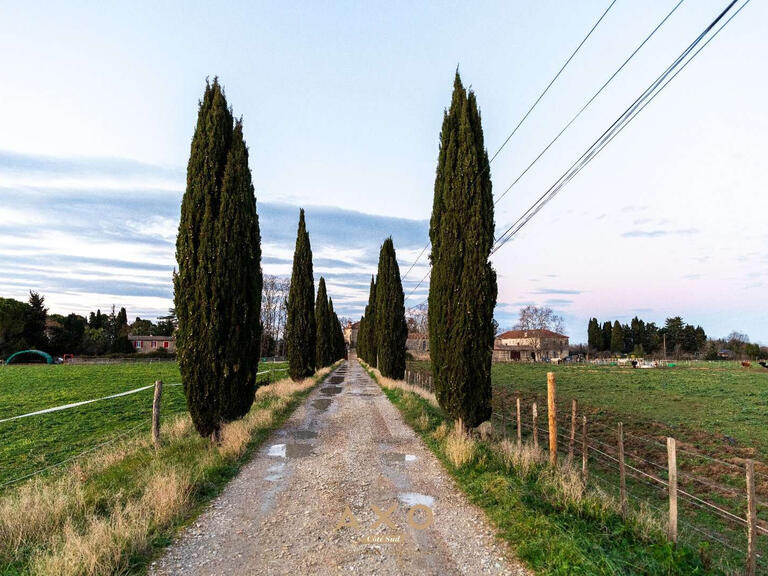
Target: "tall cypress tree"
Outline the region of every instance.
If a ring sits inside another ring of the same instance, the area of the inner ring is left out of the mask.
[[[602,347],[602,332],[599,324],[597,318],[591,318],[588,324],[588,349],[591,351],[600,351]]]
[[[331,334],[331,320],[329,311],[327,293],[325,280],[322,276],[319,281],[315,310],[316,328],[317,333],[316,344],[316,363],[318,367],[323,367],[328,366],[333,362]]]
[[[364,314],[359,321],[358,333],[356,345],[356,353],[357,357],[363,360],[367,359],[366,358],[365,349],[365,329],[366,319]]]
[[[488,419],[491,413],[491,359],[493,344],[493,315],[497,294],[496,275],[488,259],[494,240],[494,207],[488,157],[485,148],[480,116],[474,92],[465,90],[457,70],[450,108],[444,114],[434,192],[433,210],[430,224],[431,256],[432,268],[429,295],[429,337],[434,382],[439,403],[453,417],[462,419],[467,426],[475,426]]]
[[[344,357],[345,346],[343,333],[339,319],[334,309],[332,298],[329,297],[329,312],[331,320],[331,327],[330,334],[333,362]]]
[[[260,354],[261,325],[260,316],[262,293],[261,251],[259,222],[248,160],[248,151],[243,136],[242,121],[238,120],[235,125],[226,167],[222,182],[221,197],[217,225],[216,254],[213,279],[213,306],[211,331],[217,332],[216,336],[222,395],[222,420],[229,421],[239,418],[248,412],[253,402]]]
[[[378,368],[383,376],[395,379],[403,379],[405,370],[405,348],[407,337],[407,326],[405,318],[404,297],[400,274],[393,242],[391,237],[386,239],[381,248],[379,260],[376,286],[375,333],[376,346],[378,357]]]
[[[222,423],[242,416],[252,404],[260,333],[259,317],[261,298],[260,235],[246,148],[240,122],[233,129],[233,118],[218,80],[207,86],[199,108],[187,172],[187,187],[182,201],[180,222],[176,248],[178,271],[174,277],[175,310],[178,318],[177,351],[187,404],[194,424],[200,434],[216,440]],[[121,309],[119,317],[126,315]]]
[[[610,343],[610,351],[613,353],[621,353],[624,349],[624,331],[622,326],[617,319],[613,325],[612,329],[612,333]]]
[[[612,325],[610,321],[605,321],[602,327],[602,346],[601,351],[611,351],[612,329]]]
[[[312,254],[309,236],[306,229],[304,210],[300,209],[300,214],[287,307],[287,316],[285,333],[286,351],[289,363],[289,374],[294,381],[311,376],[314,372],[316,364],[316,332]]]
[[[376,284],[374,277],[372,276],[371,280],[368,303],[365,309],[364,354],[363,359],[371,366],[376,367],[377,355],[376,349],[375,334]]]

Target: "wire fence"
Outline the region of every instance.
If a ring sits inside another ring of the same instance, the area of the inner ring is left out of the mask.
[[[85,456],[137,433],[150,431],[153,413],[153,399],[136,398],[137,394],[157,388],[155,383],[114,394],[46,408],[0,419],[0,440],[6,449],[0,452],[0,491],[29,479],[58,470]],[[289,369],[270,365],[268,369],[257,372],[256,385],[262,385],[276,381]],[[169,398],[163,411],[164,416],[175,415],[186,411],[186,405],[182,398]],[[67,441],[57,436],[67,432],[67,428],[78,428],[74,437]],[[122,422],[135,423],[116,433]],[[181,387],[181,382],[162,384],[166,387]],[[17,449],[9,449],[8,445],[21,444]],[[18,475],[10,477],[13,470],[18,470]],[[35,462],[39,464],[29,466],[24,465]],[[277,364],[273,361],[265,364]]]
[[[580,409],[577,399],[556,399],[553,374],[552,415],[548,398],[542,401],[495,389],[491,422],[497,438],[536,444],[549,453],[558,466],[569,465],[581,469],[582,479],[588,487],[597,488],[617,501],[623,515],[640,514],[666,532],[669,538],[697,550],[704,563],[731,573],[768,573],[768,464],[736,456],[717,457],[670,437],[656,438],[638,426],[632,429],[619,422],[592,421],[592,416]],[[426,372],[407,369],[405,377],[410,384],[434,392],[432,376]]]

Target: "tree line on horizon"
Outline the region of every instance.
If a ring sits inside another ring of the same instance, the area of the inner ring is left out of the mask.
[[[0,298],[0,357],[4,358],[21,350],[32,349],[44,351],[53,355],[74,354],[92,356],[108,354],[130,354],[135,351],[128,338],[128,334],[141,335],[172,336],[175,327],[175,317],[172,309],[167,316],[159,317],[157,323],[138,317],[130,324],[124,306],[118,310],[113,306],[110,313],[102,313],[100,309],[85,316],[74,313],[66,315],[49,313],[44,296],[32,290],[27,303],[9,298]]]
[[[637,356],[658,354],[665,352],[670,355],[695,354],[703,352],[707,344],[707,335],[702,327],[685,323],[680,316],[667,318],[663,327],[659,327],[653,322],[646,322],[635,316],[628,325],[615,320],[612,324],[609,320],[601,324],[597,318],[590,318],[588,325],[588,349],[594,353],[633,354]]]

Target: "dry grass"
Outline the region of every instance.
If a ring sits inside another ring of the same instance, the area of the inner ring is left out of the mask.
[[[163,459],[162,451],[155,451],[145,434],[101,450],[74,464],[59,477],[33,480],[0,497],[0,553],[7,558],[31,553],[27,570],[30,574],[91,576],[129,572],[134,556],[151,550],[150,535],[157,529],[166,528],[189,512],[195,482],[204,469],[221,461],[234,461],[246,451],[254,430],[268,428],[273,424],[275,413],[285,407],[294,395],[313,386],[318,380],[318,376],[295,382],[287,378],[257,389],[256,397],[275,396],[268,408],[254,408],[243,419],[223,425],[221,444],[216,448],[198,450],[193,457],[179,465]],[[131,478],[132,484],[144,487],[138,494],[128,497],[123,494],[105,494],[95,500],[86,496],[85,482],[95,474],[110,469],[143,449],[147,462],[135,472],[140,476]],[[163,448],[173,450],[175,446],[198,446],[199,439],[189,416],[183,414],[162,427]],[[322,376],[331,371],[330,367],[318,372]]]
[[[422,388],[409,384],[403,380],[396,380],[382,376],[379,370],[371,367],[361,360],[358,360],[365,368],[373,373],[378,381],[379,385],[388,389],[398,389],[418,395],[437,407],[438,403],[435,395],[432,393]]]
[[[416,425],[417,429],[421,431],[426,430],[429,426],[430,421],[428,416],[423,409],[419,417],[416,421]]]
[[[449,428],[445,422],[441,422],[438,426],[433,433],[433,436],[436,440],[441,441],[446,438],[449,432]]]
[[[479,425],[476,429],[476,431],[481,441],[487,441],[492,439],[494,435],[493,427],[490,421],[485,421]]]
[[[166,525],[187,510],[190,500],[190,496],[193,485],[189,470],[173,468],[154,475],[150,478],[141,499],[141,507],[147,510],[153,522],[158,525]]]
[[[55,482],[47,482],[37,479],[23,485],[0,500],[0,550],[7,554],[40,541],[45,541],[64,527],[69,518],[81,516],[85,513],[86,507],[84,490],[78,476],[74,474],[67,474]]]
[[[457,420],[454,424],[454,428],[445,439],[445,452],[448,459],[454,467],[459,468],[468,463],[474,458],[475,448],[476,442],[466,431],[461,420]]]
[[[545,456],[542,450],[530,443],[524,443],[520,446],[515,442],[505,439],[498,446],[498,451],[508,471],[514,470],[520,477],[527,477],[534,469],[545,461]]]

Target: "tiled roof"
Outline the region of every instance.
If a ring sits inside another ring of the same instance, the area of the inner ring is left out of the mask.
[[[567,336],[548,330],[512,330],[503,333],[496,337],[498,339],[516,339],[537,337],[558,338],[568,338]]]

